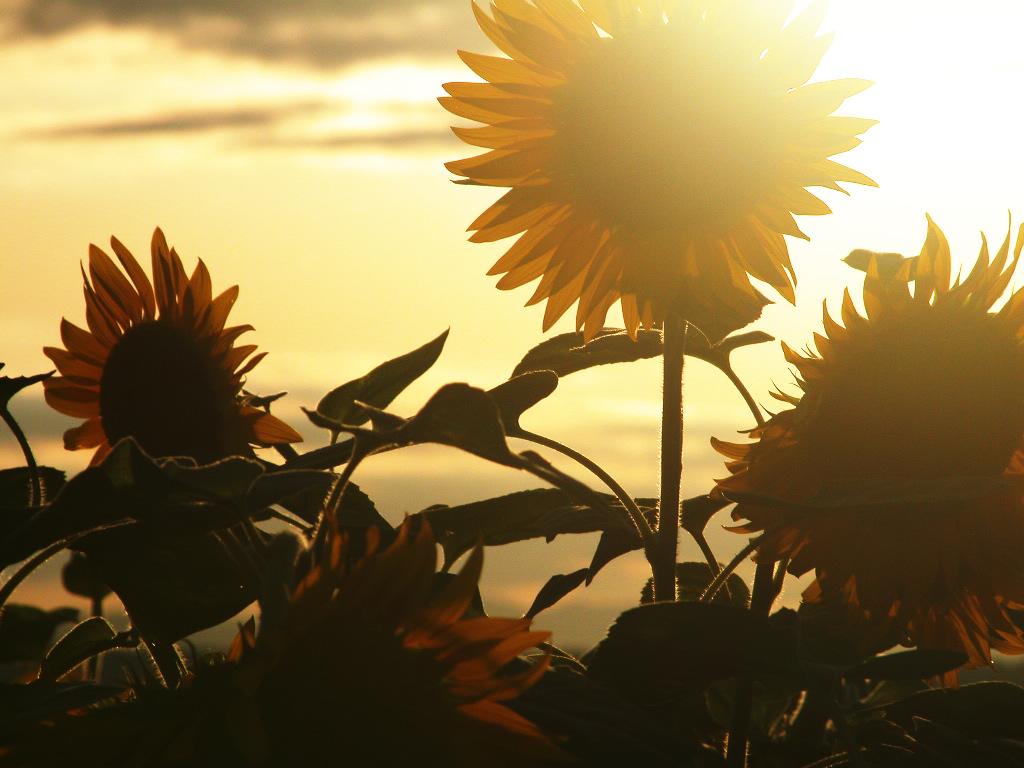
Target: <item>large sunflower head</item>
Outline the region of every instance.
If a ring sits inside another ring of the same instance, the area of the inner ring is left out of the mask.
[[[87,331],[63,319],[60,328],[64,348],[47,347],[43,349],[61,374],[44,382],[46,400],[56,411],[86,420],[63,435],[66,449],[97,448],[93,461],[99,461],[116,441],[130,435],[152,456],[190,456],[203,464],[229,455],[249,453],[252,445],[265,446],[302,440],[298,434],[276,417],[245,404],[239,397],[244,377],[266,354],[255,354],[255,345],[235,346],[235,341],[252,326],[224,327],[238,292],[237,285],[214,297],[209,272],[201,259],[189,278],[176,251],[169,248],[159,228],[152,237],[152,283],[133,256],[115,237],[110,240],[123,272],[101,248],[90,246],[88,275],[83,268]]]
[[[892,630],[907,643],[964,650],[974,664],[987,662],[992,647],[1007,652],[1024,652],[1024,637],[1007,612],[1024,606],[1024,572],[1018,563],[1024,542],[1024,499],[1012,481],[1024,474],[1024,290],[1015,291],[997,311],[992,308],[1005,292],[1024,247],[1024,226],[1018,235],[1012,257],[1010,234],[993,259],[986,244],[968,276],[951,284],[950,249],[942,231],[929,218],[928,235],[921,253],[897,269],[881,269],[875,258],[868,266],[863,295],[866,316],[858,313],[848,291],[842,304],[842,326],[824,312],[824,334],[815,335],[817,353],[800,354],[784,346],[786,357],[798,370],[802,396],[776,395],[790,405],[752,433],[758,442],[746,444],[715,443],[728,458],[731,476],[718,482],[721,488],[795,501],[847,499],[841,506],[784,509],[750,503],[738,504],[733,515],[748,522],[737,530],[769,532],[758,553],[761,560],[791,558],[790,571],[799,575],[815,568],[817,580],[804,596],[810,600],[839,599],[876,628]]]
[[[508,669],[520,654],[547,639],[550,633],[530,631],[530,620],[467,616],[482,569],[482,549],[475,550],[460,573],[442,585],[435,579],[436,545],[428,525],[414,533],[407,522],[389,547],[380,552],[377,531],[371,528],[364,557],[349,568],[347,535],[332,532],[327,557],[306,576],[292,596],[286,623],[281,631],[269,631],[252,643],[241,633],[232,651],[243,679],[259,700],[273,750],[289,754],[292,760],[319,765],[318,756],[339,753],[334,733],[340,736],[346,760],[356,764],[440,763],[459,765],[523,765],[527,759],[556,758],[561,754],[534,725],[502,704],[533,685],[548,667],[548,659]],[[294,738],[296,734],[312,734],[308,741]]]
[[[609,308],[619,299],[627,330],[650,327],[674,310],[707,332],[738,327],[754,319],[766,301],[750,284],[750,275],[768,283],[792,301],[795,279],[783,235],[803,236],[792,214],[826,214],[829,207],[805,189],[811,185],[839,189],[838,182],[874,183],[866,177],[828,158],[855,147],[873,121],[832,115],[845,99],[868,85],[859,79],[807,84],[830,41],[816,35],[824,7],[818,2],[787,24],[791,0],[578,0],[496,0],[489,15],[473,4],[481,28],[508,58],[459,52],[470,68],[487,82],[447,84],[442,104],[454,114],[486,125],[452,129],[467,143],[487,149],[486,153],[446,165],[466,183],[512,188],[470,225],[473,242],[488,242],[518,235],[518,240],[490,271],[502,275],[498,288],[511,289],[541,278],[530,304],[547,299],[545,330],[578,300],[576,324],[590,339],[602,326]]]

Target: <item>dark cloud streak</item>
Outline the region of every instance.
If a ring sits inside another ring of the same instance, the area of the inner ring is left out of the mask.
[[[192,134],[228,130],[271,128],[283,121],[298,115],[308,114],[323,109],[325,105],[318,102],[302,102],[290,104],[262,106],[251,106],[162,113],[141,117],[125,118],[99,122],[64,125],[31,131],[23,134],[22,138],[40,140],[96,139],[152,135]]]
[[[247,0],[20,0],[15,4],[7,0],[6,27],[9,39],[53,36],[96,25],[118,28],[135,28],[172,36],[184,47],[205,49],[272,62],[328,68],[341,67],[365,60],[390,56],[439,57],[451,54],[455,47],[481,43],[467,0]]]

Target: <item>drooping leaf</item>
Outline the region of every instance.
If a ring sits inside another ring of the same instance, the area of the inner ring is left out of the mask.
[[[623,329],[605,328],[589,343],[584,343],[582,333],[570,333],[552,337],[529,351],[512,372],[514,377],[532,371],[549,370],[563,376],[600,365],[631,362],[660,356],[663,352],[661,330],[639,330],[635,342]],[[773,341],[773,337],[763,332],[755,331],[727,337],[714,344],[694,328],[687,336],[685,354],[705,361],[722,368],[728,367],[730,354],[741,347]]]
[[[657,330],[641,330],[636,341],[632,340],[623,329],[607,328],[601,330],[593,340],[584,345],[583,334],[577,332],[558,335],[546,340],[529,351],[514,369],[512,378],[526,373],[546,370],[551,371],[561,377],[599,365],[629,362],[656,357],[662,354],[661,332]]]
[[[427,371],[437,361],[449,334],[447,330],[438,337],[417,349],[382,364],[363,376],[337,387],[322,398],[314,411],[304,410],[314,424],[331,431],[335,440],[344,425],[359,426],[369,420],[369,413],[357,403],[363,403],[379,408],[385,408],[413,382]]]
[[[55,681],[91,657],[114,647],[117,634],[111,624],[101,617],[93,616],[76,625],[57,641],[46,655],[40,667],[39,678],[42,680]]]
[[[287,470],[261,474],[254,481],[246,493],[245,502],[248,509],[252,514],[272,505],[282,504],[287,500],[303,494],[310,494],[310,498],[322,500],[333,480],[329,473],[311,470]],[[299,515],[311,523],[315,516]]]
[[[559,574],[551,577],[545,584],[538,593],[530,607],[524,615],[529,618],[533,618],[541,612],[551,607],[586,581],[589,571],[587,567],[568,574]]]
[[[771,618],[726,603],[667,602],[644,605],[621,614],[592,654],[589,669],[591,675],[636,698],[648,701],[702,690],[713,681],[739,675],[755,677],[798,675],[799,669],[791,611],[781,610]]]
[[[680,523],[682,528],[694,535],[701,535],[712,517],[719,511],[732,503],[728,499],[706,495],[702,495],[687,499],[683,502]]]
[[[847,678],[860,678],[878,681],[917,680],[938,676],[961,667],[968,662],[967,656],[963,652],[934,649],[913,649],[873,657],[857,665],[846,673]]]
[[[842,260],[850,267],[861,272],[867,272],[873,260],[882,277],[895,275],[909,262],[907,279],[912,280],[914,276],[917,257],[906,257],[899,253],[885,252],[876,252],[865,249],[854,249]]]
[[[491,547],[540,537],[551,542],[558,534],[584,533],[614,529],[625,529],[636,535],[634,530],[626,526],[621,505],[607,496],[605,505],[596,508],[576,503],[569,494],[556,488],[545,488],[517,492],[500,497],[451,507],[443,506],[429,508],[419,514],[428,521],[444,549],[446,567],[479,542]]]
[[[519,420],[523,413],[553,393],[558,386],[558,376],[550,371],[534,371],[513,377],[508,381],[488,391],[488,393],[497,406],[505,428],[505,433],[511,436],[520,431]]]
[[[29,467],[18,467],[9,469],[0,470],[0,508],[7,509],[22,508],[29,504],[31,493],[32,474]],[[45,500],[54,498],[65,482],[65,472],[51,467],[41,465],[37,470]]]
[[[444,386],[433,395],[419,412],[396,427],[372,430],[355,427],[345,428],[356,437],[356,453],[362,451],[362,456],[386,448],[428,443],[435,443],[454,447],[503,466],[528,472],[565,491],[576,500],[598,509],[606,505],[604,499],[584,484],[557,469],[534,451],[513,452],[508,445],[498,406],[486,391],[465,384],[453,383]]]

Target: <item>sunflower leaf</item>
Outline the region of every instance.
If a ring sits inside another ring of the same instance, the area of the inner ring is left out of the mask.
[[[435,339],[410,352],[381,364],[360,378],[345,383],[331,391],[321,399],[314,411],[303,409],[311,421],[317,426],[331,431],[333,442],[346,425],[358,426],[367,422],[371,415],[357,403],[363,403],[378,408],[385,408],[406,388],[433,366],[440,355],[449,334],[447,330]]]
[[[534,371],[549,370],[561,377],[599,365],[631,362],[660,356],[663,350],[660,330],[639,330],[635,342],[623,329],[605,328],[590,342],[585,343],[581,333],[568,333],[553,337],[530,350],[513,371],[513,377]],[[772,341],[773,337],[764,332],[754,331],[727,337],[712,345],[704,334],[695,329],[687,335],[685,355],[703,360],[724,370],[728,368],[730,354],[738,348]]]
[[[500,497],[451,507],[435,506],[418,513],[428,521],[438,537],[444,551],[446,568],[479,541],[488,546],[497,546],[532,539],[540,538],[550,541],[560,534],[583,533],[623,528],[621,506],[606,496],[604,507],[595,508],[575,503],[569,494],[556,488],[541,488],[517,492]]]
[[[661,332],[656,330],[641,330],[634,342],[623,329],[603,328],[590,343],[584,343],[583,334],[578,332],[558,335],[541,343],[529,351],[514,369],[512,378],[531,372],[549,370],[561,377],[599,365],[628,362],[656,357],[662,353]]]
[[[54,374],[54,370],[46,373],[26,377],[22,376],[14,377],[0,376],[0,409],[6,409],[9,402],[16,394],[26,388],[49,378]],[[4,367],[5,363],[0,363],[0,370]]]
[[[514,435],[522,431],[519,422],[523,413],[553,393],[558,386],[558,375],[551,371],[545,370],[530,372],[516,376],[492,389],[488,393],[497,406],[507,435]]]
[[[58,640],[46,655],[40,667],[39,679],[44,680],[55,681],[91,657],[116,646],[117,633],[109,622],[98,616],[92,616],[77,624]]]
[[[618,689],[632,698],[649,702],[657,696],[675,696],[688,692],[698,692],[714,681],[739,675],[762,676],[797,676],[799,671],[794,632],[794,612],[783,609],[770,618],[726,603],[675,602],[644,605],[621,614],[609,630],[608,634],[590,655],[589,675]]]
[[[971,737],[1024,740],[1024,722],[1019,715],[1024,709],[1024,687],[1007,682],[982,682],[953,689],[947,688],[922,691],[885,707],[885,716],[891,721],[910,729],[919,717],[954,728]]]
[[[530,607],[524,615],[530,619],[555,604],[586,581],[589,571],[587,567],[568,574],[559,574],[551,577],[545,584],[538,593]]]
[[[846,673],[847,678],[859,678],[879,681],[886,680],[919,680],[936,676],[956,669],[967,663],[967,657],[963,652],[937,649],[922,649],[918,648],[874,657],[855,666]]]

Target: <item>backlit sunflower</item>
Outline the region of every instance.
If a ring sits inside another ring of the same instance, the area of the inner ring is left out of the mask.
[[[797,368],[802,396],[775,395],[790,405],[752,433],[755,444],[715,443],[729,461],[730,478],[719,481],[720,488],[799,502],[818,500],[827,502],[802,509],[742,503],[733,512],[734,519],[749,521],[740,532],[769,531],[757,557],[764,562],[792,557],[789,571],[800,576],[814,568],[817,579],[804,595],[809,602],[841,600],[861,624],[878,637],[891,634],[908,644],[965,651],[973,665],[989,662],[991,650],[1024,653],[1024,637],[1009,613],[1024,606],[1024,572],[1019,559],[1024,547],[1024,501],[1017,481],[1024,478],[1024,290],[1015,292],[997,312],[992,307],[1005,292],[1024,247],[1023,226],[1010,259],[1010,236],[992,260],[986,244],[968,277],[950,284],[950,251],[942,231],[929,219],[928,237],[920,254],[897,270],[880,270],[876,259],[869,264],[863,293],[866,316],[859,315],[847,291],[842,308],[842,326],[824,312],[825,335],[815,335],[817,353],[800,354],[785,346],[786,359]]]
[[[130,435],[152,456],[190,456],[203,464],[230,455],[250,453],[250,445],[266,446],[302,440],[299,434],[274,416],[245,404],[239,397],[244,377],[265,356],[252,345],[234,346],[235,341],[252,326],[224,326],[239,291],[235,285],[214,298],[209,273],[201,259],[189,278],[176,251],[169,249],[162,231],[156,229],[152,241],[153,284],[133,256],[115,237],[110,241],[124,274],[104,251],[93,245],[89,251],[89,275],[83,270],[87,331],[63,319],[60,328],[64,348],[43,348],[61,375],[44,382],[46,400],[56,411],[86,420],[63,435],[66,449],[97,448],[92,462],[99,462],[117,440]]]
[[[550,635],[529,630],[529,619],[466,618],[481,571],[483,550],[476,549],[460,573],[440,586],[435,579],[436,545],[427,525],[413,535],[406,523],[391,546],[379,552],[376,528],[369,535],[366,555],[350,567],[347,536],[334,532],[329,540],[328,555],[299,585],[279,616],[264,615],[258,635],[253,621],[241,628],[224,663],[201,667],[184,688],[162,697],[142,689],[132,702],[71,712],[64,718],[49,717],[18,736],[6,751],[0,748],[0,765],[56,765],[75,756],[106,765],[262,765],[281,766],[390,765],[511,766],[547,764],[565,757],[536,726],[502,704],[533,685],[548,667],[547,657],[534,663],[516,662],[516,657]]]
[[[473,242],[490,242],[517,235],[519,239],[489,272],[503,275],[497,287],[508,290],[541,278],[530,304],[548,300],[543,323],[546,330],[578,300],[576,324],[589,340],[601,328],[609,308],[619,299],[628,331],[660,322],[671,308],[711,335],[721,335],[756,318],[766,301],[748,279],[759,278],[793,301],[795,280],[784,235],[804,237],[792,214],[827,214],[830,208],[805,188],[812,186],[840,189],[838,182],[873,183],[869,178],[828,158],[853,148],[874,121],[833,115],[843,102],[869,85],[860,79],[807,84],[831,40],[816,34],[825,4],[817,2],[787,24],[791,0],[578,0],[495,0],[489,15],[473,4],[481,28],[508,58],[459,52],[466,64],[487,83],[447,83],[442,105],[454,114],[486,125],[452,130],[466,142],[489,151],[446,165],[463,183],[512,188],[471,224]]]

